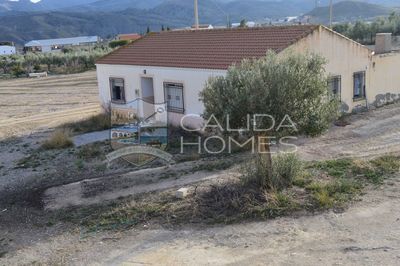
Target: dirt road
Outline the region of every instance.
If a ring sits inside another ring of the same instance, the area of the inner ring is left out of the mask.
[[[51,76],[45,78],[29,79],[20,79],[4,80],[0,81],[0,140],[15,135],[23,135],[39,129],[57,126],[63,123],[70,122],[79,119],[98,113],[100,110],[97,87],[96,73],[92,71],[80,74]]]
[[[400,203],[400,180],[388,182],[384,189],[373,191],[364,197],[364,201],[341,214],[329,213],[310,217],[290,218],[283,218],[268,222],[249,223],[222,227],[215,227],[195,230],[191,229],[175,231],[153,230],[126,237],[114,244],[101,245],[100,249],[85,251],[78,258],[90,264],[115,265],[183,265],[329,265],[400,265],[400,214],[398,210]],[[84,259],[87,255],[92,256],[88,261]]]
[[[400,104],[388,106],[366,113],[357,114],[349,118],[351,124],[345,127],[334,127],[326,134],[320,137],[313,139],[301,139],[299,142],[299,151],[303,159],[316,160],[344,157],[377,157],[389,153],[400,154]]]

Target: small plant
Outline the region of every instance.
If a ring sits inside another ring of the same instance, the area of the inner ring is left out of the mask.
[[[345,177],[351,168],[354,162],[350,159],[340,159],[336,160],[331,160],[318,163],[311,167],[316,167],[316,168],[327,172],[327,174],[333,177],[337,177],[340,178]]]
[[[334,200],[330,195],[326,188],[322,188],[322,189],[314,193],[313,196],[314,199],[320,208],[331,208],[334,204]]]
[[[103,152],[98,144],[90,144],[82,147],[83,148],[79,150],[77,154],[80,159],[88,160],[91,159],[101,157],[103,154]]]
[[[71,140],[69,132],[61,130],[56,130],[50,137],[49,139],[45,141],[42,145],[42,148],[47,150],[60,149],[64,149],[69,148],[74,146],[73,141]]]
[[[301,175],[303,168],[302,162],[300,160],[295,154],[282,154],[273,158],[273,172],[270,178],[269,175],[268,170],[263,162],[263,158],[261,156],[257,156],[254,160],[246,164],[243,169],[243,177],[245,182],[253,183],[258,181],[262,179],[266,180],[267,187],[271,189],[281,190],[291,185],[296,178]]]
[[[289,153],[291,154],[281,154],[274,158],[273,159],[273,173],[272,184],[274,188],[278,189],[282,189],[287,187],[291,185],[296,178],[300,175],[303,169],[302,163],[296,154]]]
[[[115,40],[117,41],[112,41],[109,43],[109,47],[113,49],[118,47],[126,45],[130,43],[128,40]]]
[[[76,161],[75,164],[78,170],[83,170],[85,166],[84,161],[81,159],[80,159]]]

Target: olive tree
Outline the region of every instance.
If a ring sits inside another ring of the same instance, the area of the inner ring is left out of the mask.
[[[331,97],[327,82],[327,77],[324,69],[325,59],[315,54],[295,54],[290,52],[278,55],[273,52],[268,52],[266,56],[260,59],[244,60],[240,64],[231,66],[225,77],[214,77],[209,80],[200,95],[205,107],[204,118],[208,119],[215,117],[220,124],[227,125],[233,129],[246,128],[250,116],[252,125],[247,132],[257,137],[260,157],[267,176],[258,181],[262,187],[271,187],[268,181],[272,174],[272,160],[269,141],[265,141],[271,136],[278,136],[305,134],[303,135],[315,136],[327,129],[337,114],[338,106],[338,101]],[[292,126],[276,128],[282,121],[286,125]],[[269,129],[260,131],[255,129]],[[265,119],[267,115],[271,119]]]

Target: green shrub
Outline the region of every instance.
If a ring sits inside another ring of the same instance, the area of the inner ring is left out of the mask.
[[[263,162],[263,156],[258,156],[253,160],[244,165],[242,172],[243,173],[242,177],[245,183],[253,183],[258,181],[256,180],[267,179],[266,183],[269,187],[277,190],[281,190],[291,185],[297,177],[301,175],[303,171],[303,166],[300,160],[297,155],[293,154],[282,154],[273,158],[272,166],[273,165],[272,177],[269,177],[268,170]]]
[[[281,154],[273,158],[273,172],[272,183],[274,188],[281,189],[285,188],[291,185],[296,178],[300,175],[303,169],[302,163],[296,154],[291,153],[287,154]]]
[[[115,48],[129,44],[129,41],[127,40],[115,40],[117,41],[112,41],[109,43],[109,47],[114,49]]]

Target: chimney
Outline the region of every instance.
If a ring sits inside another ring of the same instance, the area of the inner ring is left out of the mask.
[[[377,33],[376,37],[375,46],[375,53],[378,54],[388,53],[392,51],[392,33]]]

